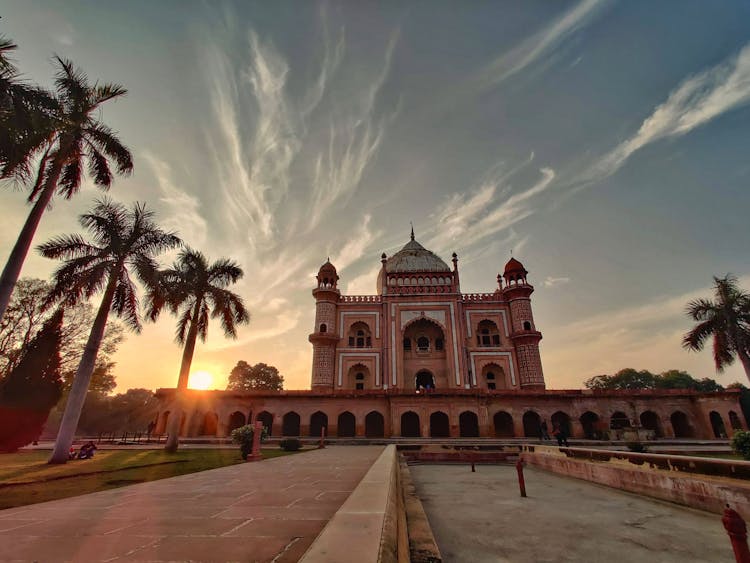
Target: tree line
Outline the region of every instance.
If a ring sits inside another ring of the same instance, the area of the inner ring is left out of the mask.
[[[223,258],[211,263],[202,253],[186,246],[176,233],[159,228],[153,212],[140,202],[127,206],[104,197],[78,219],[87,234],[60,235],[36,247],[41,256],[61,262],[42,301],[42,310],[55,312],[36,334],[10,344],[11,353],[0,386],[0,426],[7,429],[40,425],[62,393],[63,319],[97,296],[100,300],[85,327],[90,328],[72,378],[50,462],[65,464],[105,339],[110,313],[121,320],[122,326],[138,334],[143,320],[156,321],[164,308],[178,317],[175,341],[184,347],[177,383],[177,405],[169,422],[168,451],[176,451],[182,400],[197,340],[205,341],[210,318],[218,319],[226,336],[236,337],[236,326],[250,320],[242,299],[227,288],[241,279],[244,271],[234,261]],[[54,90],[49,91],[25,81],[10,56],[17,46],[5,38],[0,38],[0,179],[26,187],[31,208],[0,277],[0,323],[5,323],[10,301],[41,219],[55,196],[67,200],[77,194],[86,175],[98,187],[106,191],[112,186],[115,174],[125,177],[133,171],[132,154],[115,132],[100,119],[104,104],[122,98],[128,91],[119,84],[93,82],[69,60],[55,56]],[[162,269],[156,260],[161,253],[178,248],[179,255],[171,268]],[[45,395],[31,393],[34,384],[49,391]],[[145,290],[140,297],[136,279]]]

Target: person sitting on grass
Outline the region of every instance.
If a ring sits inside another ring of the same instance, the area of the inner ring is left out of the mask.
[[[94,457],[94,452],[97,448],[95,444],[91,440],[81,447],[78,456],[79,459],[90,459]]]

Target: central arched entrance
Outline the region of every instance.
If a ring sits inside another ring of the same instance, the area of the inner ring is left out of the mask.
[[[431,414],[430,419],[430,437],[449,437],[450,433],[450,428],[448,415],[440,410]]]
[[[428,390],[435,389],[435,383],[433,375],[430,371],[426,370],[421,370],[416,374],[415,381],[415,388],[418,390],[423,389]]]
[[[316,411],[316,412],[312,414],[310,421],[310,437],[321,437],[323,430],[325,430],[325,434],[327,435],[328,418],[326,414],[320,411]]]
[[[273,415],[267,411],[261,411],[257,416],[256,420],[262,422],[267,431],[267,435],[269,436],[273,435]]]
[[[296,437],[300,435],[300,416],[296,412],[292,411],[285,414],[282,419],[282,435]]]
[[[401,437],[421,437],[420,422],[418,414],[412,411],[409,411],[402,414],[401,419]]]
[[[459,431],[460,437],[479,437],[479,425],[476,413],[469,411],[463,411],[459,417]]]
[[[376,411],[372,411],[365,416],[365,436],[368,438],[384,437],[385,433],[385,423],[383,415]]]
[[[337,423],[337,437],[355,437],[356,422],[355,415],[349,411],[345,411],[338,416]]]

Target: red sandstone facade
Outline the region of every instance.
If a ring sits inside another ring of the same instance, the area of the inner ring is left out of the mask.
[[[180,433],[187,436],[226,436],[232,428],[261,419],[273,435],[319,436],[323,427],[331,437],[538,437],[541,421],[567,426],[571,435],[578,438],[614,437],[622,427],[637,426],[650,430],[654,437],[710,438],[731,435],[733,429],[745,427],[736,392],[702,394],[683,391],[638,392],[546,391],[539,348],[542,335],[535,327],[530,297],[535,289],[527,282],[527,270],[515,258],[508,261],[493,293],[461,294],[457,257],[454,252],[451,266],[415,241],[413,233],[410,241],[393,257],[382,255],[376,295],[352,296],[340,295],[337,270],[328,260],[320,269],[313,293],[316,304],[315,327],[309,339],[313,346],[311,391],[290,391],[277,393],[189,392]],[[163,433],[169,413],[175,409],[173,389],[156,392],[165,407],[159,417],[156,432]]]

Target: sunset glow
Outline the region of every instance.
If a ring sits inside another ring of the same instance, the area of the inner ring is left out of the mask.
[[[212,388],[214,379],[212,374],[206,371],[198,371],[191,373],[189,380],[188,387],[192,389],[205,390]]]

